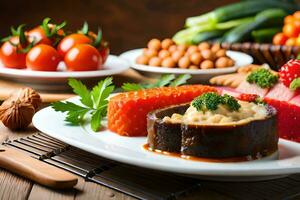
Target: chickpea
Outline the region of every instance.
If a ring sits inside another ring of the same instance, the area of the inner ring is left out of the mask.
[[[221,49],[221,45],[218,43],[213,45],[212,44],[211,51],[215,53],[216,52]]]
[[[215,63],[216,68],[226,68],[228,64],[227,65],[228,61],[228,58],[224,57],[221,57],[217,59]]]
[[[148,57],[149,58],[155,57],[159,54],[158,53],[156,50],[150,49],[146,49],[148,50],[145,50],[143,55]]]
[[[170,57],[163,59],[162,64],[163,67],[174,68],[176,65],[175,61]]]
[[[171,52],[173,52],[177,50],[177,46],[176,45],[172,45],[168,48],[169,52],[173,53]]]
[[[161,47],[164,49],[168,49],[172,44],[173,46],[174,42],[172,39],[166,38],[168,39],[164,39],[161,43]]]
[[[158,57],[154,57],[149,60],[149,65],[152,66],[161,66],[162,59]]]
[[[189,58],[185,56],[186,57],[182,57],[180,60],[179,58],[178,65],[180,68],[185,68],[185,69],[189,67],[190,63],[190,59]]]
[[[149,49],[152,49],[157,51],[161,48],[161,44],[160,40],[156,39],[151,39],[148,43],[148,45],[147,45]]]
[[[235,62],[230,58],[228,58],[227,65],[228,63],[228,67],[230,67],[234,66]]]
[[[140,56],[136,59],[136,63],[138,64],[147,65],[149,61],[149,58],[146,56],[142,55]]]
[[[203,69],[210,69],[214,68],[214,64],[213,61],[209,60],[205,60],[200,64],[200,68]]]
[[[214,56],[211,50],[207,49],[203,50],[202,49],[201,54],[204,59],[210,60],[214,60]]]
[[[167,50],[164,49],[162,50],[158,53],[158,57],[162,58],[163,59],[171,56],[171,53]]]
[[[179,50],[186,51],[188,47],[186,46],[188,45],[182,44],[178,45],[177,48]]]
[[[189,47],[188,47],[187,51],[190,55],[194,53],[199,51],[198,47],[194,45],[193,45]]]
[[[202,50],[209,49],[210,48],[210,44],[206,42],[203,42],[199,44],[198,47],[200,51]]]
[[[194,70],[199,69],[199,67],[195,65],[191,65],[190,64],[189,69],[193,69]]]
[[[184,52],[179,50],[176,51],[172,53],[172,57],[175,62],[178,62],[180,58],[184,56]]]
[[[226,50],[225,49],[221,49],[219,50],[215,53],[216,57],[219,57],[217,58],[222,57],[226,56]]]
[[[197,53],[192,53],[194,54],[190,55],[190,60],[193,64],[198,65],[199,65],[202,60],[202,56],[199,52],[195,52]]]

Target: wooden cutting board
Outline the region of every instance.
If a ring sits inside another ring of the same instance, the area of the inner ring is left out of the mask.
[[[152,79],[144,77],[135,71],[131,69],[130,69],[125,72],[119,75],[113,76],[114,83],[118,86],[120,86],[125,82],[147,82],[152,81]],[[25,87],[27,86],[20,83],[16,83],[8,80],[4,80],[0,78],[0,101],[2,101],[8,98],[11,93],[21,88]],[[75,96],[69,91],[64,92],[66,93],[59,92],[55,93],[55,91],[48,91],[50,92],[44,91],[37,91],[40,93],[43,103],[49,103],[66,99]]]

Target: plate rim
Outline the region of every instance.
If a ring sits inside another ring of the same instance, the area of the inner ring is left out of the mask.
[[[142,161],[136,158],[129,158],[128,156],[120,155],[112,153],[100,148],[94,149],[96,148],[92,146],[87,148],[88,144],[81,141],[74,140],[64,136],[63,134],[55,133],[46,129],[38,123],[38,118],[46,112],[47,112],[53,108],[47,107],[35,113],[32,121],[33,125],[39,130],[44,133],[61,141],[94,154],[124,163],[134,165],[141,167],[176,173],[192,175],[217,176],[239,177],[256,176],[269,176],[282,175],[296,173],[300,173],[300,154],[292,158],[288,158],[285,160],[256,160],[248,162],[236,163],[216,163],[222,166],[239,165],[246,165],[245,168],[241,168],[237,170],[237,168],[226,168],[222,170],[214,169],[210,168],[202,169],[189,168],[189,172],[184,169],[177,166],[163,165],[161,163],[155,164],[146,160]],[[283,139],[279,140],[280,145],[288,145],[294,148],[298,151],[300,150],[300,144],[295,142],[290,141]],[[286,167],[287,162],[297,163],[296,167],[295,165]],[[269,164],[273,167],[268,168],[264,168],[259,165]],[[251,164],[251,168],[247,168],[248,163],[253,164],[255,161],[255,168]],[[208,164],[207,162],[191,161],[183,161],[186,162],[196,162]],[[78,97],[73,97],[68,100],[74,101],[74,99],[78,99]],[[88,136],[88,140],[96,138],[93,136]],[[167,159],[173,159],[170,157],[163,157]],[[277,166],[273,164],[281,165],[281,168]],[[159,155],[155,154],[155,156],[165,156],[163,155]],[[61,115],[63,113],[56,113]],[[175,159],[184,160],[179,158]],[[217,164],[215,163],[208,163],[211,164]],[[112,134],[116,134],[110,131]],[[177,161],[180,163],[181,161]]]
[[[117,67],[110,67],[107,69],[102,69],[91,71],[35,71],[31,70],[19,69],[6,68],[2,66],[0,68],[0,75],[7,78],[11,77],[16,78],[32,78],[51,79],[55,79],[76,78],[92,78],[105,76],[118,74],[123,72],[130,68],[130,65],[128,61],[118,56],[114,55],[109,55],[108,59],[118,60],[118,62],[123,63]],[[111,61],[114,62],[116,61]]]

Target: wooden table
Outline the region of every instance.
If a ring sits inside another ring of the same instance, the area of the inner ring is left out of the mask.
[[[7,171],[0,169],[0,199],[7,200],[20,200],[24,199],[37,200],[44,199],[42,200],[59,199],[86,199],[90,200],[95,199],[123,199],[130,200],[135,198],[129,196],[108,188],[95,183],[90,182],[86,182],[84,179],[79,177],[79,182],[73,190],[69,191],[65,191],[53,190],[24,179]],[[208,199],[232,199],[223,195],[208,189],[202,188],[198,191],[195,191],[186,197],[181,199],[201,199],[199,198]],[[13,132],[5,128],[0,122],[0,139],[7,135],[9,139],[13,139],[25,136],[36,133],[38,131],[33,127],[29,127],[28,130],[21,132]]]
[[[73,190],[69,191],[65,191],[53,190],[34,183],[23,178],[13,174],[7,171],[0,169],[0,199],[7,200],[15,200],[24,199],[37,200],[44,199],[42,200],[51,199],[90,199],[88,200],[97,199],[136,199],[129,196],[108,188],[95,183],[90,182],[86,182],[83,178],[79,177],[79,182]],[[183,199],[197,199],[201,198],[208,199],[232,199],[211,190],[202,188],[201,190],[195,191],[188,196]],[[26,136],[37,133],[37,130],[33,127],[29,127],[26,131],[22,132],[13,132],[4,127],[0,121],[0,142],[2,137],[8,136],[10,140]],[[130,80],[136,82],[136,80],[151,81],[151,79],[147,79],[139,75],[135,72],[131,71],[127,71],[126,73],[118,77],[118,81],[124,80],[129,81],[123,77],[130,77]],[[18,86],[13,85],[9,90],[14,88],[18,88]],[[3,91],[2,94],[3,97]]]

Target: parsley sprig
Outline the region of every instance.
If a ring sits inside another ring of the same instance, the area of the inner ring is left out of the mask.
[[[249,75],[248,74],[247,81],[250,83],[254,83],[258,85],[259,87],[264,88],[269,88],[271,87],[278,82],[278,75],[273,74],[270,70],[262,68],[254,71]]]
[[[84,122],[88,113],[91,117],[91,127],[93,131],[98,131],[101,127],[101,123],[102,119],[106,116],[107,110],[108,101],[107,99],[113,91],[115,87],[112,82],[112,78],[108,77],[97,84],[91,91],[80,81],[73,79],[69,79],[69,84],[73,89],[74,93],[80,96],[80,101],[82,105],[78,105],[72,102],[64,101],[66,102],[56,102],[52,104],[52,108],[56,111],[62,112],[67,114],[65,121],[70,123],[72,125],[78,125]]]
[[[192,106],[196,108],[198,112],[199,111],[204,111],[209,110],[214,111],[212,110],[217,110],[219,104],[221,104],[225,105],[232,111],[237,111],[241,107],[237,100],[233,97],[229,95],[226,94],[222,96],[216,93],[212,92],[208,92],[208,93],[203,94],[196,98],[192,101]]]
[[[166,75],[162,75],[155,83],[145,84],[128,83],[124,83],[122,86],[122,89],[126,91],[137,91],[137,90],[153,88],[160,87],[168,86],[175,87],[181,85],[186,84],[187,80],[189,80],[191,77],[192,76],[188,74],[184,74],[180,75],[176,78],[177,77],[173,74],[168,74]]]

